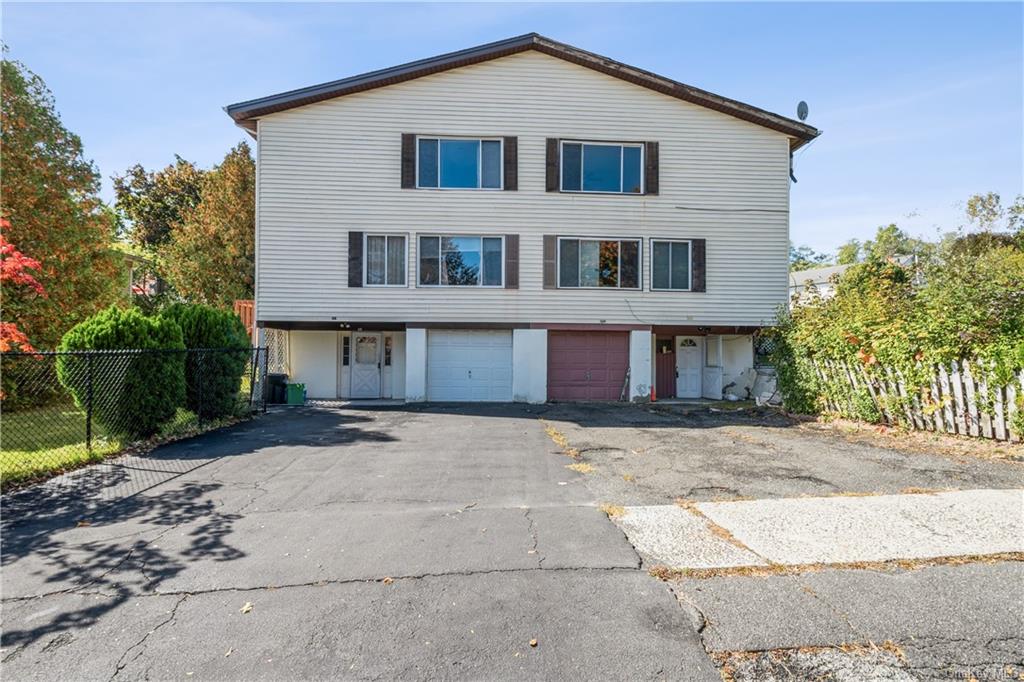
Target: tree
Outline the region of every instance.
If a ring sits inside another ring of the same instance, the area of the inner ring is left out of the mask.
[[[160,170],[150,172],[137,163],[121,175],[112,177],[116,197],[115,206],[120,216],[128,221],[127,235],[133,244],[144,249],[150,249],[166,244],[175,225],[181,222],[184,214],[196,208],[200,200],[203,171],[187,160],[175,154],[175,162]]]
[[[829,264],[830,258],[828,254],[815,252],[811,247],[804,245],[797,247],[792,244],[790,246],[790,271],[800,271],[822,266]]]
[[[965,211],[969,224],[973,227],[983,231],[991,231],[997,228],[997,223],[1005,216],[1005,211],[1001,205],[1001,198],[999,194],[991,191],[984,194],[974,194],[966,202]]]
[[[856,239],[851,239],[839,247],[837,254],[836,261],[838,265],[847,265],[857,263],[860,259],[862,245],[860,241]]]
[[[937,248],[936,244],[910,236],[895,224],[895,223],[878,227],[874,239],[865,241],[862,248],[862,259],[873,258],[880,260],[890,260],[913,256],[915,260],[923,263],[931,260],[935,257]]]
[[[181,222],[171,233],[169,242],[160,251],[162,269],[170,283],[185,300],[221,307],[230,307],[236,299],[253,298],[255,237],[255,165],[249,145],[242,141],[227,154],[221,164],[206,173],[201,183],[200,200],[196,206],[183,208]]]
[[[93,164],[84,158],[81,139],[64,127],[55,109],[55,100],[43,81],[18,61],[0,60],[0,135],[3,141],[2,178],[0,182],[0,215],[8,221],[6,239],[37,259],[40,264],[35,278],[49,296],[21,296],[4,289],[4,320],[15,324],[38,348],[55,348],[64,331],[117,299],[122,284],[119,257],[111,248],[115,226],[98,197],[99,176]]]
[[[6,241],[3,232],[0,232],[0,283],[6,285],[3,293],[7,301],[19,296],[46,296],[44,288],[29,270],[41,270],[41,265],[38,260],[27,257],[12,244]],[[0,322],[0,353],[17,349],[30,352],[35,351],[28,338],[18,327],[16,323]],[[10,222],[0,217],[0,230],[5,231],[10,227]]]

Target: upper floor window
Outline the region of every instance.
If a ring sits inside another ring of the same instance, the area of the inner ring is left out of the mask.
[[[417,141],[417,188],[464,189],[502,189],[503,148],[501,139],[475,139],[419,137]]]
[[[682,290],[687,291],[691,289],[691,243],[686,241],[651,240],[651,269],[652,277],[651,288],[657,290]]]
[[[639,288],[640,256],[640,240],[608,240],[565,238],[560,238],[558,242],[558,286],[564,288]]]
[[[437,236],[419,236],[419,285],[424,286],[472,286],[499,287],[503,286],[504,239],[500,236],[441,235]]]
[[[621,193],[638,194],[643,193],[643,143],[610,143],[561,141],[561,189],[565,192]]]
[[[406,237],[401,235],[375,235],[371,234],[366,236],[365,256],[365,285],[370,286],[406,286]]]

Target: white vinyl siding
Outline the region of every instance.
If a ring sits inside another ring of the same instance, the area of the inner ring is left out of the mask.
[[[783,134],[619,80],[535,51],[527,52],[262,117],[259,123],[258,314],[260,320],[359,321],[566,322],[636,324],[638,319],[659,324],[756,325],[772,320],[776,306],[788,299],[789,143]],[[407,283],[416,284],[418,234],[519,235],[519,289],[464,287],[347,287],[347,231],[407,234]],[[706,239],[706,293],[675,297],[650,291],[650,249],[642,248],[640,290],[543,289],[543,238],[545,234],[611,238]],[[470,137],[518,136],[518,191],[436,192],[400,189],[401,134],[431,132]],[[545,191],[545,138],[646,140],[659,141],[659,195],[571,194]]]

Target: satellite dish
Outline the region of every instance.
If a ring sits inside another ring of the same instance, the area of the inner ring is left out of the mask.
[[[797,115],[800,121],[806,121],[809,111],[808,104],[804,101],[800,101],[797,106]]]

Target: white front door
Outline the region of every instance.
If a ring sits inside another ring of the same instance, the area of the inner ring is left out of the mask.
[[[427,399],[433,401],[512,401],[512,336],[510,331],[482,331],[430,330],[428,334],[427,365]]]
[[[703,337],[676,337],[676,360],[677,382],[676,397],[681,398],[701,398],[702,389]]]
[[[381,334],[354,332],[352,336],[351,391],[351,398],[379,398],[381,389]]]

